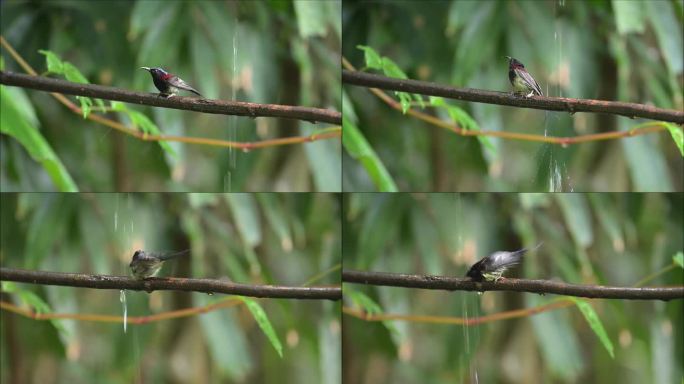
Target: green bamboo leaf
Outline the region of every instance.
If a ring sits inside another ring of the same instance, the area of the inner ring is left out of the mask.
[[[46,56],[46,63],[48,70],[48,72],[56,74],[60,74],[60,75],[64,73],[64,65],[61,59],[54,53],[50,51],[46,50],[39,50],[38,52]]]
[[[681,154],[684,158],[684,134],[682,129],[676,125],[671,123],[664,123],[670,133],[673,140],[680,151]]]
[[[17,295],[20,301],[27,306],[31,307],[34,312],[38,314],[45,314],[53,312],[53,311],[49,304],[38,295],[31,291],[19,288],[14,282],[0,282],[0,291]],[[61,319],[50,319],[49,321],[56,330],[61,333],[66,333],[67,331]]]
[[[242,296],[237,297],[244,302],[261,329],[267,337],[281,358],[283,357],[282,346],[275,331],[272,326],[264,310],[254,299]]]
[[[382,56],[382,69],[385,75],[393,78],[408,79],[408,77],[400,68],[394,61],[387,57]]]
[[[481,130],[479,125],[466,111],[459,107],[449,104],[441,97],[430,96],[429,101],[432,106],[443,108],[446,110],[450,118],[456,122],[462,128],[466,130]],[[488,136],[477,136],[477,138],[485,149],[489,150],[493,153],[496,153],[496,148]]]
[[[577,306],[590,326],[612,358],[614,358],[614,347],[597,314],[591,305],[587,301],[572,297],[571,297],[570,298]]]
[[[132,124],[146,134],[155,135],[161,135],[161,131],[155,123],[142,113],[137,111],[131,110],[124,104],[120,102],[113,101],[109,104],[112,110],[123,113],[130,119]],[[172,156],[176,156],[176,153],[168,143],[164,141],[158,141],[158,143],[162,149],[168,154]]]
[[[681,251],[679,252],[673,256],[673,262],[677,265],[683,268],[684,268],[684,253]]]
[[[374,49],[368,46],[361,45],[357,45],[357,48],[364,51],[364,55],[365,65],[368,68],[382,70],[383,64],[382,58],[380,56]]]
[[[362,308],[365,313],[370,314],[381,314],[382,312],[381,306],[364,293],[355,290],[349,289],[344,289],[345,298],[349,298],[355,305]]]
[[[64,76],[68,81],[80,83],[84,84],[88,84],[89,82],[83,74],[75,66],[68,62],[63,62]]]
[[[16,294],[20,299],[22,303],[33,308],[33,311],[40,314],[51,313],[50,305],[34,293],[20,288],[13,282],[7,282],[3,281],[0,286],[1,292]]]
[[[379,314],[383,313],[382,307],[376,302],[364,293],[349,288],[343,287],[345,298],[350,298],[352,302],[359,307],[361,307],[366,314],[371,315]],[[381,322],[389,332],[396,337],[400,337],[399,332],[393,321],[386,320]]]
[[[16,97],[20,93],[16,90],[11,90],[1,85],[0,90],[0,126],[0,132],[11,136],[21,144],[34,160],[40,163],[58,189],[63,192],[77,192],[78,188],[71,176],[37,127],[38,122],[29,116],[34,115],[32,107],[25,97]]]
[[[398,189],[392,177],[383,163],[356,125],[352,123],[350,119],[347,118],[346,114],[343,114],[343,144],[348,154],[353,158],[360,162],[379,191],[384,192],[397,192]]]

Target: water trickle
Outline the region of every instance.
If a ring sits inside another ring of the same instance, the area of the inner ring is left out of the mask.
[[[127,304],[126,299],[125,290],[120,290],[120,302],[122,303],[124,322],[123,320],[123,325],[124,333],[127,333]]]

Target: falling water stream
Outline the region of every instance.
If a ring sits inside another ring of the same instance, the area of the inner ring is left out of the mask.
[[[479,325],[468,325],[471,318],[475,318],[479,316],[479,305],[480,297],[474,293],[459,291],[461,316],[466,321],[462,326],[463,334],[464,352],[460,355],[459,368],[465,372],[466,366],[470,383],[479,383],[477,367],[477,362],[475,358],[475,351],[479,343]],[[463,210],[462,202],[460,194],[453,194],[456,201],[455,211],[458,229],[456,234],[457,240],[457,248],[463,253],[465,248],[464,239],[464,230],[466,223],[466,219]]]
[[[240,83],[238,79],[238,70],[237,66],[238,54],[239,28],[237,14],[234,19],[234,29],[232,41],[233,52],[231,80],[231,100],[235,102],[237,95],[237,90]],[[232,170],[236,168],[236,152],[234,148],[230,146],[229,151],[229,160],[228,169],[224,177],[223,186],[223,190],[227,192],[232,192]],[[237,116],[234,115],[229,117],[228,138],[229,141],[235,142],[237,137],[238,123]]]
[[[556,144],[542,144],[537,154],[535,163],[540,164],[538,172],[539,182],[549,192],[574,192],[573,183],[569,174],[567,166],[567,154],[563,153],[567,147]],[[554,55],[555,59],[555,76],[559,77],[555,80],[554,92],[556,97],[564,97],[562,86],[565,80],[561,78],[563,62],[563,35],[560,21],[558,7],[564,7],[565,4],[563,0],[559,0],[555,6],[554,13],[556,16],[556,30],[554,37],[556,50]],[[565,118],[564,113],[558,112],[544,111],[544,136],[563,136],[561,124],[567,124],[561,120]],[[550,96],[548,81],[545,88],[545,94]],[[572,124],[572,117],[570,117],[570,124]],[[546,167],[541,164],[547,164]]]

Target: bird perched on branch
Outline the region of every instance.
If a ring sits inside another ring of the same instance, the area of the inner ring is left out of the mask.
[[[543,96],[543,94],[540,87],[532,76],[527,71],[522,63],[515,59],[509,56],[505,56],[509,61],[509,80],[517,92],[526,93],[526,97],[529,97],[536,94],[536,95]]]
[[[146,252],[138,249],[134,254],[131,262],[129,266],[133,275],[137,279],[144,279],[152,277],[158,273],[161,268],[163,262],[174,258],[188,254],[189,250],[172,253],[162,254],[163,253]]]
[[[196,94],[202,96],[199,92],[177,76],[167,72],[161,68],[140,67],[150,72],[156,87],[160,92],[160,95],[166,97],[172,97],[180,90],[188,91]]]
[[[528,250],[524,248],[519,250],[510,252],[504,251],[496,252],[480,260],[471,266],[466,275],[468,277],[476,281],[497,281],[502,278],[503,273],[509,268],[520,263],[523,256]],[[532,252],[544,243],[540,243],[531,250]]]

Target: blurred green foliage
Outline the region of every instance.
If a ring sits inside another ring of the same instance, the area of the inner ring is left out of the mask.
[[[149,75],[141,66],[164,67],[198,88],[206,97],[262,103],[298,105],[341,110],[340,84],[341,4],[340,0],[320,1],[134,1],[20,1],[0,2],[1,34],[37,72],[47,73],[45,59],[38,51],[48,50],[71,63],[92,83],[157,93]],[[35,120],[3,120],[3,133],[7,133],[8,125],[28,124],[48,146],[42,154],[28,153],[24,147],[8,136],[0,136],[1,159],[0,176],[3,191],[30,191],[75,190],[74,184],[84,191],[341,191],[341,145],[337,139],[246,152],[217,147],[169,143],[177,155],[161,150],[156,143],[138,140],[74,115],[46,93],[2,86],[3,116],[10,107],[38,116]],[[236,117],[148,107],[128,106],[148,115],[166,135],[203,137],[234,141],[251,142],[282,137],[308,136],[327,126],[286,119]],[[24,72],[3,48],[1,49],[5,71]],[[9,106],[3,100],[10,98],[17,105]],[[131,124],[124,115],[121,123]]]
[[[340,195],[330,194],[81,194],[2,193],[0,197],[0,262],[3,267],[65,272],[130,275],[128,265],[135,250],[170,251],[190,249],[190,256],[166,262],[159,275],[222,279],[251,284],[274,284],[300,286],[312,277],[341,263]],[[0,382],[16,375],[29,383],[49,373],[56,382],[90,383],[95,382],[265,382],[340,383],[340,303],[303,300],[264,300],[257,300],[265,314],[250,304],[250,310],[243,306],[141,325],[128,324],[125,334],[122,323],[104,323],[72,320],[36,321],[1,310],[2,329]],[[34,296],[46,302],[36,310],[76,314],[124,315],[118,292],[25,284],[14,284],[3,292],[3,300],[34,305],[41,300],[23,300]],[[221,300],[224,295],[161,291],[151,293],[126,291],[127,316],[143,316],[170,310],[202,306]],[[339,270],[315,281],[313,285],[340,285]],[[274,347],[282,342],[282,359]]]
[[[359,46],[369,46],[381,56],[391,58],[409,78],[466,87],[510,92],[506,54],[522,61],[548,95],[636,102],[671,109],[684,110],[684,60],[683,45],[684,1],[466,1],[370,1],[348,0],[343,5],[343,54],[358,70],[368,66],[368,49],[360,50]],[[626,139],[586,143],[569,147],[491,137],[491,146],[470,137],[462,137],[398,113],[361,86],[347,86],[343,88],[351,101],[344,111],[359,117],[349,121],[357,127],[401,191],[684,191],[684,159],[669,134],[665,132]],[[448,100],[449,104],[457,106],[483,130],[570,136],[630,129],[646,120],[587,113],[570,114]],[[375,191],[380,187],[366,165],[355,154],[344,152],[343,157],[343,187],[345,191]],[[428,108],[427,112],[449,121],[455,121],[451,112],[442,108]],[[382,63],[378,57],[370,62]]]
[[[672,193],[583,194],[579,193],[535,194],[442,193],[420,194],[378,194],[358,193],[343,195],[344,234],[343,245],[344,269],[416,274],[463,276],[474,262],[498,250],[510,251],[544,242],[536,251],[527,254],[521,266],[510,271],[507,276],[615,286],[631,286],[651,275],[645,286],[684,285],[684,270],[675,261],[684,247],[684,195]],[[684,299],[667,302],[623,300],[582,300],[582,304],[508,320],[501,320],[470,327],[405,321],[366,322],[345,314],[343,322],[346,380],[357,383],[390,382],[394,383],[493,382],[523,383],[576,382],[662,383],[675,381],[683,374],[681,363],[684,353]],[[472,317],[545,305],[563,296],[508,292],[450,292],[389,287],[373,287],[344,283],[345,306],[398,315]]]

